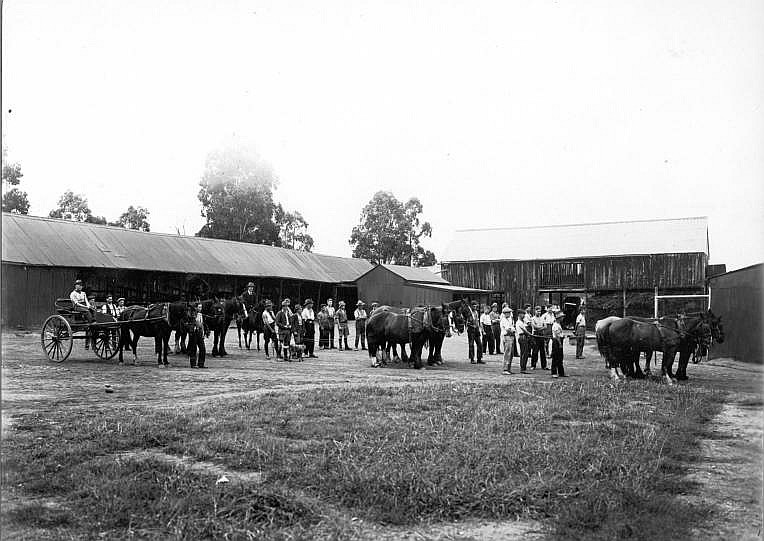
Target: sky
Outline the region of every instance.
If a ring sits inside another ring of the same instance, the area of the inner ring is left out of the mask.
[[[86,196],[93,213],[114,221],[131,204],[149,208],[152,231],[196,233],[203,223],[197,196],[207,153],[233,144],[250,147],[272,166],[280,182],[275,199],[306,217],[318,253],[350,256],[348,240],[364,206],[378,190],[392,191],[401,201],[418,196],[434,235],[423,243],[439,257],[457,228],[545,225],[708,215],[711,263],[726,263],[729,270],[764,261],[764,3],[758,0],[594,1],[353,1],[5,0],[2,4],[2,130],[10,161],[20,162],[33,215],[47,215],[67,188]]]

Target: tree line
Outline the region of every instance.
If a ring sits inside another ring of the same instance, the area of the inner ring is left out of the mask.
[[[270,166],[251,150],[240,148],[228,148],[210,153],[207,158],[197,197],[201,205],[201,216],[206,220],[196,236],[270,245],[306,251],[312,251],[314,240],[308,231],[308,223],[299,211],[286,209],[282,204],[275,201],[273,191],[278,185],[278,179]],[[436,263],[435,255],[421,245],[422,238],[432,236],[432,228],[429,222],[422,220],[423,204],[415,197],[401,203],[391,192],[378,191],[362,210],[358,225],[352,229],[348,243],[353,247],[352,256],[372,262],[413,266],[428,266]],[[92,212],[85,197],[68,190],[59,199],[56,207],[49,212],[48,217],[150,231],[149,210],[141,206],[131,206],[113,222]],[[20,191],[21,168],[18,163],[7,163],[7,152],[4,146],[2,171],[3,191],[2,211],[27,215],[30,207],[26,192]]]

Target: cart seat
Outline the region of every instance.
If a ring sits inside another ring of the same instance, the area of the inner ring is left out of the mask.
[[[68,298],[61,298],[55,300],[55,306],[57,313],[63,316],[69,316],[72,320],[77,321],[88,321],[84,313],[75,311],[73,306],[73,302]]]

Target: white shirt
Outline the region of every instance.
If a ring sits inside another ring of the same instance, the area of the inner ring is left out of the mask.
[[[75,304],[83,305],[89,308],[90,305],[85,292],[83,291],[79,291],[73,290],[70,295],[70,300]]]
[[[548,312],[547,312],[542,315],[542,319],[546,325],[554,324],[556,320],[555,315]]]
[[[355,310],[354,315],[355,319],[366,319],[367,315],[365,310],[360,308]]]
[[[107,314],[109,313],[109,307],[111,310],[111,314],[116,315],[118,314],[117,307],[114,303],[108,304],[108,303],[103,305],[101,309],[102,313]]]
[[[552,337],[555,338],[562,338],[562,328],[560,324],[556,321],[552,324]]]
[[[490,326],[491,325],[491,321],[490,314],[485,314],[485,313],[480,316],[480,322],[481,324]]]
[[[327,306],[326,309],[326,311],[328,315],[328,317],[333,318],[335,314],[335,308],[332,306]]]
[[[315,320],[315,317],[314,312],[312,309],[304,308],[301,315],[303,320]]]
[[[580,312],[576,319],[576,326],[586,326],[586,322],[585,315],[581,313]]]
[[[511,335],[515,325],[513,321],[511,315],[509,318],[502,313],[499,323],[500,323],[501,333],[502,336],[506,336]]]
[[[516,330],[516,334],[519,336],[525,334],[527,334],[527,330],[525,322],[521,319],[519,318],[516,322],[515,326]]]
[[[262,318],[264,323],[269,326],[274,324],[275,323],[275,319],[274,318],[268,310],[264,310],[262,314]]]

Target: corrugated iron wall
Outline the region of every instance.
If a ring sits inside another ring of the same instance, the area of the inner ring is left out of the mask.
[[[504,292],[506,301],[515,306],[527,302],[533,304],[537,302],[537,292],[541,289],[564,289],[553,276],[545,276],[546,283],[542,283],[541,264],[551,268],[558,264],[570,274],[570,266],[576,263],[583,264],[583,288],[588,292],[632,290],[651,290],[656,284],[661,288],[672,288],[703,289],[705,280],[706,255],[701,253],[688,254],[664,254],[626,257],[577,259],[556,261],[509,261],[442,263],[442,273],[444,278],[454,285]]]
[[[412,307],[418,305],[433,305],[452,300],[453,296],[451,292],[435,290],[435,289],[408,284],[404,279],[384,268],[379,266],[369,272],[357,280],[358,297],[368,304],[375,302],[396,307]]]
[[[730,357],[741,361],[757,363],[764,363],[764,353],[762,343],[764,328],[762,321],[764,307],[762,286],[764,281],[764,264],[760,264],[714,277],[710,280],[711,296],[711,309],[717,315],[721,316],[725,334],[725,343],[713,345],[710,352],[710,358]]]

